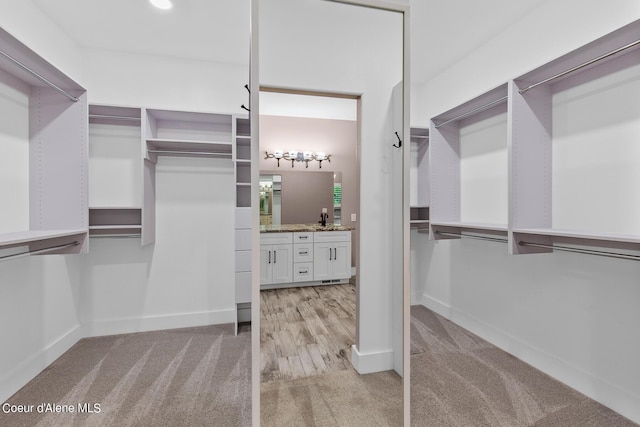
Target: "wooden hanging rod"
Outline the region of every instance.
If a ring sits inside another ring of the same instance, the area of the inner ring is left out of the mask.
[[[4,52],[0,50],[0,55],[4,57],[25,71],[26,71],[50,87],[66,97],[70,100],[74,102],[78,102],[80,100],[78,98],[70,94],[66,91],[50,81],[35,71],[20,62],[11,56]]]

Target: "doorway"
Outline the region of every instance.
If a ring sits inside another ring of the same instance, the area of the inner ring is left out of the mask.
[[[353,96],[313,93],[262,88],[260,99],[260,213],[261,232],[288,230],[314,229],[314,235],[334,233],[339,230],[354,235],[359,214],[358,98]],[[326,280],[311,257],[295,257],[293,265],[294,283],[261,283],[260,301],[261,371],[261,384],[312,377],[351,369],[351,347],[356,341],[356,287],[358,239],[350,238],[349,274],[338,279]],[[313,245],[295,243],[293,249],[305,254],[313,253]],[[326,225],[319,224],[324,211],[326,215]],[[309,271],[314,273],[305,277],[295,274]]]

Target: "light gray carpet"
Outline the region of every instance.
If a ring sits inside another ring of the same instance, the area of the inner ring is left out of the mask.
[[[607,427],[637,426],[634,423],[474,335],[422,306],[412,306],[411,311],[411,417],[413,426],[506,426],[510,427],[527,426],[581,426]]]
[[[296,427],[300,426],[329,427],[339,426],[346,427],[402,426],[402,380],[393,370],[374,374],[360,375],[352,369],[348,369],[294,380],[277,381],[261,384],[261,427]]]
[[[0,426],[231,426],[251,426],[251,332],[247,329],[235,337],[232,325],[210,326],[83,339],[7,401],[12,404],[35,405],[42,403],[73,405],[77,410],[73,413],[55,413],[5,414],[0,411]],[[100,404],[100,413],[77,413],[78,403]]]

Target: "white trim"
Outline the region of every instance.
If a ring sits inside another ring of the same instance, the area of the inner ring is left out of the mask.
[[[81,339],[83,338],[81,325],[77,325],[43,349],[25,360],[10,372],[0,379],[0,402],[5,402],[20,389],[44,370],[48,366],[61,356]]]
[[[393,368],[393,350],[390,349],[381,351],[366,353],[359,352],[356,345],[352,345],[352,364],[359,374],[364,374],[392,370]]]
[[[547,374],[572,388],[604,405],[635,422],[640,422],[640,396],[635,395],[576,367],[570,363],[554,356],[543,350],[535,347],[499,330],[494,327],[427,295],[423,294],[419,301],[422,305],[484,339],[501,349]]]
[[[168,329],[203,326],[217,324],[236,323],[236,312],[235,307],[230,309],[209,311],[205,312],[173,314],[169,315],[114,319],[104,320],[99,320],[83,323],[84,336],[91,337],[141,332]]]

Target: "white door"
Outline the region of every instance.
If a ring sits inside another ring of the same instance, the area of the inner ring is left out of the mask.
[[[350,242],[336,242],[330,245],[333,246],[332,277],[332,279],[347,279],[351,277],[351,246]]]
[[[272,259],[271,261],[272,253],[272,245],[261,245],[260,250],[260,285],[268,284],[272,284]]]
[[[272,283],[289,283],[293,282],[293,261],[292,244],[283,244],[281,245],[272,245],[271,263],[272,269]]]
[[[316,243],[314,246],[314,280],[331,280],[331,266],[333,262],[333,243]]]

